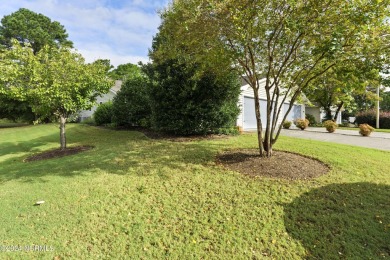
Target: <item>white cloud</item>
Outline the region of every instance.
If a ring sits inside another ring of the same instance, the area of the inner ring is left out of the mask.
[[[33,1],[23,0],[2,0],[0,3],[0,17],[10,14],[22,7],[47,16],[51,19],[59,22],[64,25],[69,35],[69,39],[74,42],[74,47],[89,61],[95,58],[108,58],[116,66],[123,63],[132,62],[136,62],[140,60],[144,62],[148,60],[147,54],[148,50],[151,46],[153,36],[157,31],[160,21],[159,16],[156,11],[165,7],[169,0],[151,0],[147,1],[143,0],[120,1],[116,0],[71,0],[67,1],[51,0],[37,0]]]
[[[109,46],[101,45],[95,45],[91,48],[85,49],[77,49],[77,52],[81,53],[86,60],[86,62],[90,63],[98,59],[110,59],[112,65],[117,66],[121,64],[130,63],[136,64],[139,62],[147,63],[149,60],[147,56],[142,56],[122,54],[113,52]]]

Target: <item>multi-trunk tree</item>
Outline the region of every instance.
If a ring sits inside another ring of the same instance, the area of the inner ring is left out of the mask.
[[[111,81],[106,74],[107,68],[103,63],[97,62],[90,64],[86,64],[83,57],[71,49],[45,46],[37,53],[27,46],[21,46],[18,41],[13,41],[13,47],[2,53],[0,59],[0,68],[2,72],[0,76],[0,93],[6,93],[14,99],[28,102],[35,113],[44,116],[55,116],[59,119],[60,125],[60,137],[61,149],[65,149],[66,145],[65,124],[70,115],[82,110],[91,108],[94,104],[97,96],[107,92],[112,85]]]
[[[259,152],[260,156],[272,156],[272,145],[277,141],[282,126],[277,123],[280,119],[285,120],[288,113],[303,91],[316,79],[338,64],[346,64],[365,59],[364,54],[375,54],[370,52],[370,46],[377,46],[390,35],[386,20],[389,15],[389,0],[371,1],[365,0],[359,1],[329,0],[325,1],[307,0],[183,0],[177,1],[162,14],[163,23],[159,32],[167,35],[168,47],[159,58],[169,57],[169,53],[176,55],[181,52],[192,55],[194,63],[200,61],[218,65],[220,61],[230,60],[254,91]],[[266,122],[261,122],[259,99],[260,79],[267,79],[264,88],[267,100]],[[284,102],[290,103],[287,113],[281,114]]]

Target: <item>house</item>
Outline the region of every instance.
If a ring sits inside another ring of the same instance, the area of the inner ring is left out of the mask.
[[[257,129],[256,117],[255,112],[254,97],[253,90],[244,80],[241,87],[241,93],[239,97],[239,106],[241,110],[237,120],[237,126],[241,126],[244,131],[253,130]],[[305,118],[305,105],[296,103],[293,106],[290,112],[287,116],[286,120],[291,121],[300,118]],[[266,108],[267,104],[266,97],[266,93],[264,87],[260,87],[259,91],[260,103],[261,118],[263,126],[265,128],[266,120]],[[289,104],[289,98],[285,104],[283,104],[281,113],[279,117],[278,124],[281,124],[283,117],[288,110]],[[259,85],[265,86],[266,78],[259,80]]]
[[[98,105],[104,103],[114,100],[113,99],[121,88],[122,84],[122,81],[120,80],[116,80],[113,87],[109,90],[109,92],[101,96],[97,97],[96,101],[97,105],[93,107],[89,110],[84,110],[80,111],[79,116],[80,121],[83,121],[88,118],[92,117]]]
[[[321,123],[324,118],[325,118],[326,114],[324,110],[320,107],[316,105],[312,106],[306,105],[305,111],[306,109],[306,114],[310,114],[311,115],[315,118],[316,122]],[[342,124],[342,114],[343,108],[338,115],[336,122],[338,124]],[[334,106],[332,109],[331,107],[332,112],[332,116],[334,116],[336,109]]]

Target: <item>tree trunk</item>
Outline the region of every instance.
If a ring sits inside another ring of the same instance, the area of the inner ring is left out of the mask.
[[[338,103],[337,109],[334,116],[333,121],[336,122],[337,122],[337,118],[339,113],[340,113],[341,109],[343,106],[344,102],[342,101],[339,105]]]
[[[66,141],[65,126],[67,118],[65,118],[62,114],[60,117],[60,138],[61,150],[65,150],[66,148]]]
[[[271,132],[272,132],[270,128],[271,126],[270,122],[271,120],[271,108],[269,107],[270,105],[268,100],[267,109],[267,121],[264,138],[263,137],[263,142],[264,152],[265,152],[267,157],[271,157],[272,155],[272,149],[271,136]]]
[[[264,155],[263,143],[262,130],[262,126],[260,112],[260,106],[258,93],[259,92],[254,89],[254,95],[255,101],[254,99],[255,105],[255,110],[257,126],[258,145],[259,149],[259,153],[261,157]]]
[[[326,111],[325,118],[327,120],[332,120],[333,116],[332,118],[332,112],[330,107],[328,106],[326,107],[324,107],[325,113]]]
[[[265,135],[263,143],[264,148],[264,152],[267,157],[271,157],[272,155],[272,148],[271,135],[271,131],[270,131],[267,126],[265,133]]]

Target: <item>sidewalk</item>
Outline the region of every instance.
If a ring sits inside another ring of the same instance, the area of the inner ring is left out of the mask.
[[[376,132],[371,133],[370,137],[364,137],[359,134],[359,130],[346,130],[338,129],[333,133],[328,133],[325,128],[312,128],[310,127],[304,130],[296,129],[282,129],[281,135],[312,140],[316,140],[357,146],[377,149],[381,150],[390,151],[390,133]]]

